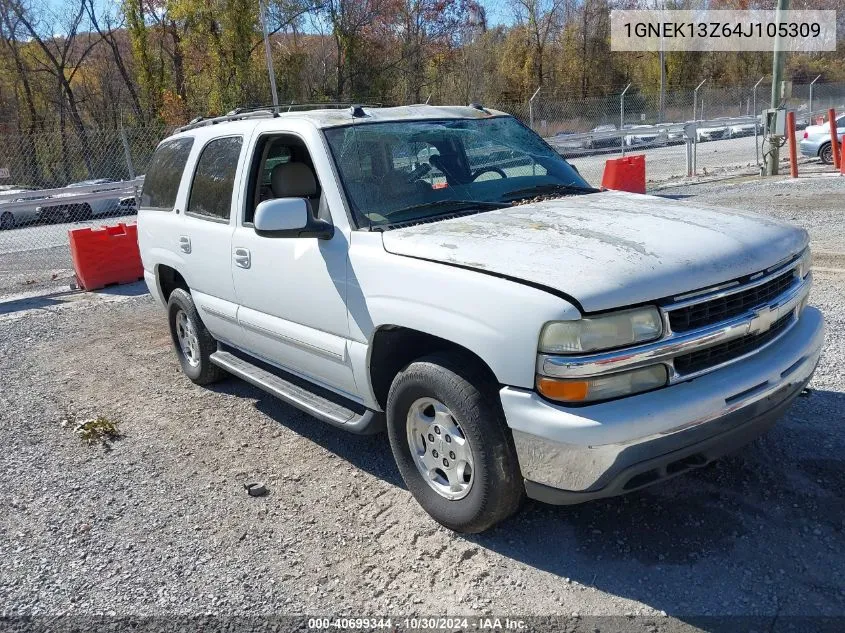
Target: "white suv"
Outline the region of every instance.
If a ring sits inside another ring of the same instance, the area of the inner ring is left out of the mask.
[[[192,123],[161,143],[146,174],[139,214],[139,240],[148,289],[167,309],[174,345],[184,372],[199,385],[232,373],[337,427],[364,434],[387,429],[391,449],[410,492],[436,520],[457,531],[480,532],[515,512],[525,494],[551,503],[570,504],[631,491],[704,464],[757,436],[778,418],[811,378],[822,347],[823,323],[819,310],[806,306],[812,278],[805,231],[752,215],[691,206],[656,197],[594,190],[538,136],[509,115],[479,107],[355,108],[288,113],[248,112]]]

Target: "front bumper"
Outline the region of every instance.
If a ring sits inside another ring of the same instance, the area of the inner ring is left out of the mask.
[[[505,387],[500,393],[505,414],[512,431],[528,495],[553,503],[570,504],[629,492],[701,465],[750,441],[769,427],[780,416],[812,377],[820,355],[823,339],[823,320],[819,311],[808,306],[794,326],[775,342],[752,356],[701,377],[647,393],[584,407],[563,407],[548,402],[532,391]]]

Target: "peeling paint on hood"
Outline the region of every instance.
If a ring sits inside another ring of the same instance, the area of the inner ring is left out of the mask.
[[[574,297],[588,313],[656,300],[715,285],[771,267],[788,256],[799,253],[808,243],[807,231],[757,215],[624,192],[603,192],[529,204],[383,232],[384,248],[391,253],[453,264],[502,275],[549,287]]]

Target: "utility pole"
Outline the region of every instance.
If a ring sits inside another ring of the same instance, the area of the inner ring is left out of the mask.
[[[664,43],[664,39],[661,31],[659,55],[660,73],[660,84],[659,105],[658,122],[661,123],[665,121],[665,95],[666,73],[665,58]],[[661,9],[665,11],[665,2],[661,2]]]
[[[268,30],[266,10],[264,0],[259,0],[259,7],[260,17],[262,25],[266,59],[274,108],[274,112],[278,112],[279,104],[274,68]]]
[[[782,46],[782,41],[779,28],[775,40],[773,54],[773,67],[771,93],[771,109],[777,109],[781,103],[781,94],[785,56]],[[769,145],[768,160],[766,160],[766,175],[778,175],[780,137],[774,136],[769,132],[768,141]],[[782,12],[787,11],[789,7],[789,0],[778,0],[776,15],[776,23],[780,25],[782,18]]]

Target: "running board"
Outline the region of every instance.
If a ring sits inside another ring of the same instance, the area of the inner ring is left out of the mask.
[[[211,362],[232,374],[267,392],[285,402],[329,424],[357,434],[373,434],[384,430],[384,417],[382,413],[366,409],[363,413],[359,413],[339,403],[322,396],[281,376],[230,352],[219,349],[210,356]]]

